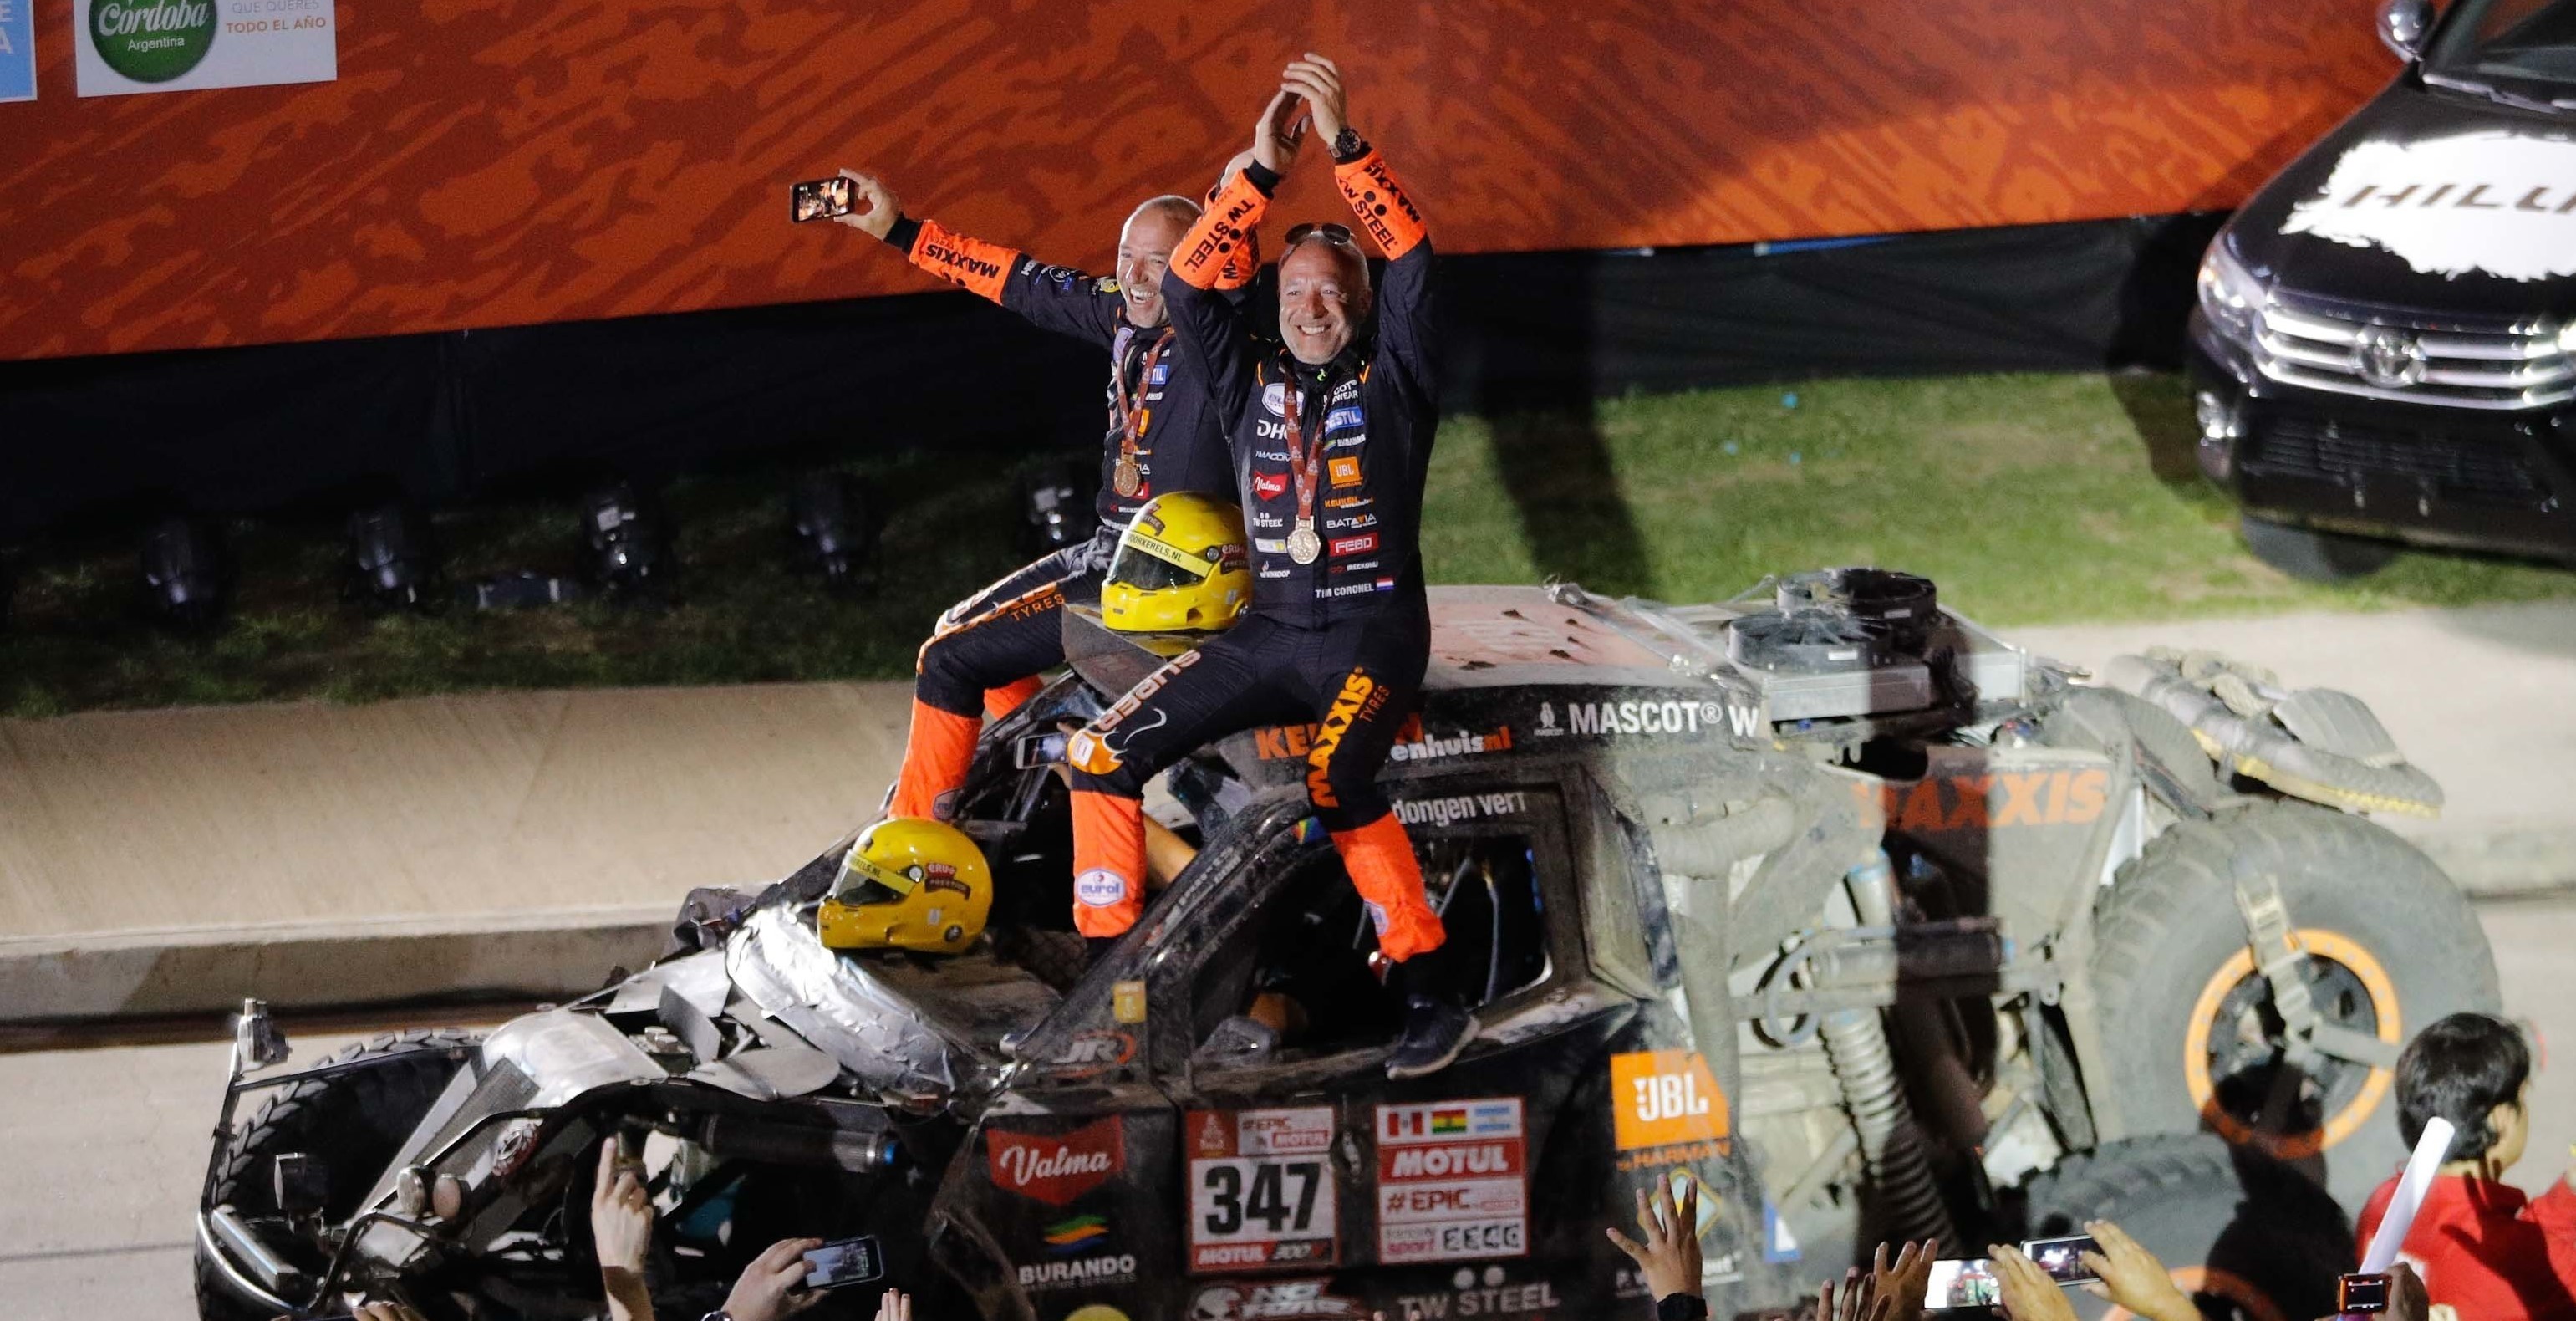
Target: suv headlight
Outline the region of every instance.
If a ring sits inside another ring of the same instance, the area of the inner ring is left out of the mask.
[[[2198,272],[2199,304],[2214,327],[2237,343],[2250,343],[2254,335],[2256,316],[2266,297],[2266,287],[2230,251],[2225,234],[2212,241]]]

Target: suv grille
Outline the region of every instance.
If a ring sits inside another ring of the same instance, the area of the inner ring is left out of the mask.
[[[2420,314],[2360,309],[2276,292],[2261,311],[2255,343],[2256,364],[2266,376],[2289,384],[2340,393],[2406,402],[2496,410],[2541,408],[2576,399],[2576,357],[2559,347],[2554,323],[2470,323],[2429,319]]]
[[[2364,476],[2389,476],[2411,481],[2446,500],[2500,506],[2531,507],[2545,504],[2549,494],[2544,484],[2508,443],[2302,417],[2276,417],[2261,424],[2253,452],[2244,457],[2248,466],[2274,473],[2325,479],[2351,485]]]

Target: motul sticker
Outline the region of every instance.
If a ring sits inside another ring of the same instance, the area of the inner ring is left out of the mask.
[[[1328,1158],[1336,1124],[1330,1106],[1289,1109],[1191,1112],[1184,1131],[1190,1151],[1190,1270],[1195,1273],[1322,1267],[1336,1264],[1338,1243],[1336,1191]]]
[[[1051,1206],[1063,1207],[1123,1169],[1123,1128],[1120,1120],[1113,1116],[1060,1135],[1025,1134],[995,1129],[987,1132],[989,1177],[995,1186]]]
[[[1384,1264],[1521,1256],[1528,1252],[1528,1185],[1522,1101],[1510,1097],[1426,1104],[1377,1106],[1379,1259]]]
[[[1729,1134],[1728,1106],[1703,1056],[1695,1052],[1657,1051],[1616,1054],[1610,1061],[1615,1144],[1621,1152],[1701,1142],[1715,1143]]]

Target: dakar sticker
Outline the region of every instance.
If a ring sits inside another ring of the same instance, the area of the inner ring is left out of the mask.
[[[1621,1152],[1721,1140],[1729,1135],[1729,1115],[1726,1101],[1701,1053],[1669,1051],[1617,1053],[1610,1062],[1615,1145]]]
[[[1521,1098],[1506,1097],[1377,1107],[1379,1261],[1384,1264],[1521,1256],[1528,1252],[1528,1177]]]
[[[1112,1116],[1060,1135],[1026,1134],[997,1129],[987,1131],[988,1173],[995,1186],[1051,1206],[1063,1207],[1101,1184],[1124,1167],[1123,1128],[1120,1118]]]
[[[1337,1199],[1328,1157],[1336,1126],[1331,1106],[1287,1109],[1191,1112],[1184,1129],[1191,1154],[1188,1177],[1190,1189],[1189,1271],[1197,1273],[1332,1266],[1338,1258]]]

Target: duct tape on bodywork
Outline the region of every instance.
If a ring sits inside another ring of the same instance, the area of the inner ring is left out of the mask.
[[[2218,766],[2300,798],[2344,809],[2430,817],[2438,815],[2444,800],[2440,786],[2425,772],[2405,761],[2384,728],[2359,700],[2331,690],[2303,690],[2253,703],[2255,714],[2241,714],[2211,688],[2233,676],[2239,705],[2248,705],[2245,694],[2253,691],[2246,669],[2204,664],[2196,682],[2177,661],[2153,656],[2114,656],[2101,671],[2104,681],[2152,704],[2181,721]]]

